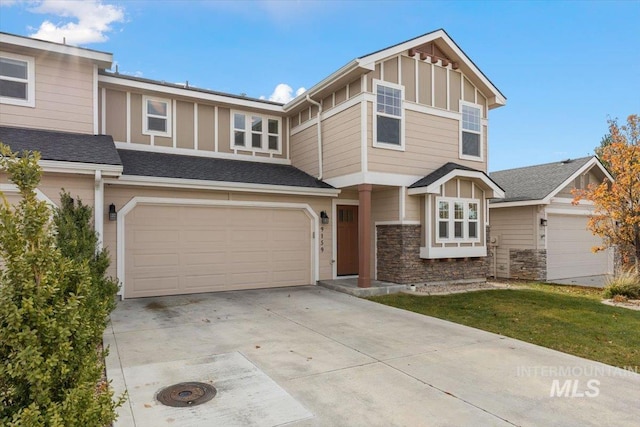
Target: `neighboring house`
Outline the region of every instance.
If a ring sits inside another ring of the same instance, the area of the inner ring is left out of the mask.
[[[496,254],[492,274],[497,277],[551,281],[570,278],[609,274],[613,272],[613,258],[611,249],[594,253],[591,248],[602,245],[602,240],[587,229],[587,222],[593,211],[593,203],[584,199],[574,206],[572,189],[585,189],[590,184],[598,185],[605,179],[614,180],[596,156],[553,163],[494,172],[489,175],[505,190],[506,198],[491,202],[490,207],[491,242]]]
[[[45,173],[39,190],[56,204],[62,187],[96,209],[95,227],[112,256],[112,273],[121,281],[123,298],[311,284],[318,280],[357,276],[359,286],[368,287],[372,278],[400,283],[483,280],[489,272],[487,253],[488,199],[503,197],[503,190],[487,176],[488,112],[507,102],[500,92],[443,30],[438,30],[353,60],[290,102],[283,104],[107,72],[113,62],[112,54],[0,33],[0,139],[15,149],[41,150]],[[4,176],[2,190],[11,190]]]

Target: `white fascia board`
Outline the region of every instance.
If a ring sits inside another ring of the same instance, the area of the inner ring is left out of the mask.
[[[274,185],[243,183],[219,181],[208,181],[204,180],[157,177],[123,175],[118,178],[105,179],[105,183],[109,184],[142,186],[153,187],[165,187],[185,189],[202,189],[214,191],[228,191],[279,194],[332,197],[336,197],[340,194],[340,189],[315,188]]]
[[[373,54],[359,59],[361,66],[369,68],[377,62],[391,56],[397,55],[409,49],[441,38],[455,53],[458,58],[471,70],[484,85],[491,90],[493,96],[488,99],[493,104],[506,105],[506,98],[500,92],[483,74],[475,65],[447,34],[442,30],[438,30],[416,39],[411,40]]]
[[[88,59],[92,61],[102,68],[110,68],[113,62],[113,56],[111,53],[92,50],[80,48],[73,46],[46,41],[30,38],[17,36],[9,34],[0,34],[0,43],[4,43],[16,46],[72,56]]]
[[[489,209],[502,208],[519,207],[537,205],[548,205],[550,202],[543,200],[528,200],[524,201],[503,202],[489,203]]]
[[[432,194],[440,194],[440,186],[454,178],[461,177],[473,178],[481,181],[487,188],[493,192],[488,198],[504,198],[505,196],[504,191],[488,178],[484,173],[476,171],[471,171],[459,169],[455,169],[426,187],[413,188],[408,190],[408,195],[423,194],[429,193]]]
[[[324,179],[325,182],[337,188],[343,188],[361,184],[367,184],[391,186],[402,186],[407,187],[421,178],[421,176],[406,175],[378,172],[359,172],[341,176],[333,178]]]
[[[614,179],[598,159],[594,156],[586,163],[579,169],[570,176],[550,193],[546,196],[544,200],[550,202],[553,197],[554,197],[564,188],[571,183],[578,177],[583,174],[594,166],[598,166],[608,179],[613,183]]]
[[[214,158],[253,162],[264,163],[291,165],[291,161],[287,159],[251,156],[252,155],[244,155],[229,153],[213,152],[209,152],[201,150],[167,147],[155,146],[117,141],[116,140],[115,145],[117,149],[140,151],[178,155],[184,155],[198,157]]]
[[[42,168],[44,172],[71,173],[74,174],[87,174],[94,175],[97,170],[101,171],[103,176],[121,176],[124,167],[117,165],[112,165],[88,163],[45,160],[40,160],[39,164]]]
[[[179,96],[209,101],[211,102],[220,103],[278,113],[283,113],[283,106],[259,102],[247,99],[239,99],[234,97],[191,90],[184,88],[180,88],[170,87],[159,84],[138,81],[112,76],[99,75],[99,82],[127,88],[133,88],[141,90],[152,91],[175,96]]]
[[[351,61],[315,85],[286,104],[285,104],[283,108],[285,112],[290,111],[306,101],[306,95],[312,97],[326,87],[333,83],[333,82],[354,69],[359,66],[370,71],[376,69],[369,66],[363,66],[360,61],[356,59]]]

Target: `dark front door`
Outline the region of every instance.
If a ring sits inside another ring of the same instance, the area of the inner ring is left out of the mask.
[[[341,276],[346,275],[358,275],[358,206],[342,205],[337,205],[337,275]]]

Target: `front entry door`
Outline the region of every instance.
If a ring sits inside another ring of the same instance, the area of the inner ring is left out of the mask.
[[[358,275],[358,262],[359,258],[358,249],[358,206],[346,205],[337,205],[337,276],[352,275]]]

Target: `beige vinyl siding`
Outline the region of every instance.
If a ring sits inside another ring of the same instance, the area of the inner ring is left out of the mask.
[[[360,105],[358,104],[346,110],[327,119],[322,121],[323,141],[323,178],[327,179],[360,171],[361,165],[360,143],[361,139],[360,134]],[[314,138],[307,143],[315,146],[316,142]]]
[[[214,151],[215,147],[215,134],[216,130],[215,125],[215,107],[203,104],[198,104],[198,149],[205,151]]]
[[[171,137],[166,137],[154,136],[154,145],[156,146],[169,147],[173,147],[173,138]]]
[[[375,236],[375,223],[381,221],[399,221],[399,193],[397,188],[375,188],[371,194],[371,236]],[[371,240],[371,248],[370,271],[371,277],[375,277],[376,271],[376,241],[373,237]]]
[[[142,125],[143,121],[142,114],[142,95],[138,93],[131,93],[130,97],[131,111],[131,117],[130,121],[131,131],[131,141],[129,142],[150,145],[150,136],[142,134]]]
[[[399,83],[398,68],[398,57],[395,57],[383,62],[383,80],[387,82],[395,83]]]
[[[334,95],[333,93],[322,99],[322,101],[323,111],[327,111],[332,108],[334,107],[333,100]],[[299,122],[298,121],[298,115],[294,115],[294,120],[292,120],[292,126],[297,126]]]
[[[37,188],[56,205],[60,206],[60,194],[64,188],[75,199],[80,199],[83,204],[94,207],[94,175],[80,175],[51,173],[47,173],[42,176],[40,183]],[[0,173],[0,184],[11,184],[6,173]],[[12,203],[20,199],[19,194],[11,192],[4,195],[9,197]]]
[[[126,115],[127,109],[127,93],[120,91],[108,89],[105,92],[105,122],[106,124],[105,133],[112,136],[115,142],[127,142],[127,119]]]
[[[231,122],[230,109],[218,107],[218,152],[229,153],[233,152],[232,148],[231,133]]]
[[[346,87],[344,87],[335,92],[335,106],[339,105],[347,99]],[[314,107],[316,106],[311,106]]]
[[[484,163],[459,159],[459,121],[452,119],[406,110],[405,115],[406,124],[405,151],[396,151],[372,147],[371,132],[368,132],[368,167],[369,171],[415,175],[420,176],[433,171],[450,161],[476,169],[486,171],[486,155]],[[368,108],[368,130],[372,128],[372,107],[370,102]]]
[[[361,93],[362,89],[362,87],[361,80],[358,78],[349,84],[349,98],[352,98],[356,96]]]
[[[291,154],[291,161],[294,166],[313,176],[318,176],[318,158],[317,135],[316,125],[313,125],[308,128],[291,136],[291,142],[290,146]]]
[[[0,124],[8,126],[29,127],[61,131],[93,134],[94,103],[93,98],[93,64],[87,60],[52,54],[35,56],[35,108],[30,107],[1,104]],[[14,53],[34,57],[23,51],[15,51]]]
[[[571,199],[575,198],[571,191],[575,188],[586,189],[590,184],[597,185],[602,184],[602,178],[594,173],[592,168],[587,173],[583,174],[571,182],[554,196],[564,198]]]
[[[434,106],[441,109],[447,109],[447,70],[441,67],[434,66]]]
[[[323,197],[273,195],[246,193],[222,192],[161,188],[125,186],[109,184],[105,186],[105,211],[110,203],[114,203],[118,211],[134,197],[152,197],[176,199],[234,200],[239,201],[248,201],[309,204],[318,216],[323,210],[331,213],[331,199]],[[116,277],[116,258],[117,254],[116,237],[116,223],[105,218],[104,229],[104,245],[109,251],[112,261],[107,274]],[[332,275],[332,237],[330,232],[324,232],[324,251],[320,251],[319,272],[321,279],[330,279]]]
[[[382,68],[381,63],[377,63],[374,70],[367,73],[367,91],[371,93],[373,92],[373,80],[378,79],[379,81],[381,74],[381,70]]]
[[[423,205],[423,197],[416,195],[408,195],[406,190],[405,192],[405,217],[402,219],[409,221],[419,221],[423,217],[421,213]]]
[[[449,88],[449,92],[450,110],[458,112],[460,111],[459,102],[461,98],[461,84],[462,74],[455,72],[449,72],[449,77],[450,83]]]
[[[418,103],[430,106],[432,106],[432,87],[431,83],[433,75],[432,70],[433,68],[431,64],[419,60],[418,65],[418,82],[419,86],[418,91]]]
[[[497,271],[496,273],[498,277],[510,277],[509,264],[509,249],[537,249],[536,237],[538,217],[534,206],[525,206],[523,207],[501,208],[491,208],[490,213],[491,236],[498,239],[497,256]]]
[[[194,147],[194,119],[195,115],[194,112],[195,106],[193,103],[181,101],[175,102],[176,108],[175,117],[176,115],[176,147],[180,148],[193,149]]]
[[[463,96],[465,101],[473,103],[475,102],[475,88],[467,78],[464,78],[463,90],[464,90]]]
[[[405,88],[405,99],[409,101],[416,102],[416,72],[415,61],[411,58],[405,56],[401,56],[401,83]]]

